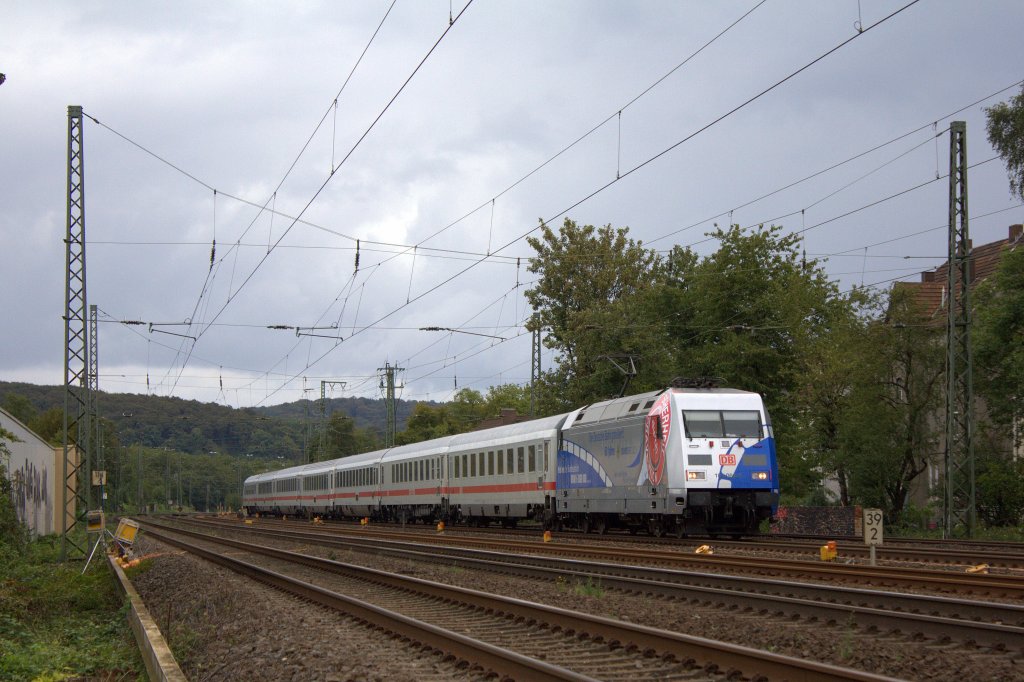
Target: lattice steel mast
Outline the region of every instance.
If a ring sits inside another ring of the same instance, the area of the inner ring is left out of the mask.
[[[67,200],[65,326],[63,452],[63,494],[60,498],[64,506],[61,515],[61,561],[71,556],[84,558],[87,548],[85,536],[75,537],[75,531],[84,530],[86,513],[90,507],[91,474],[90,435],[90,402],[87,370],[90,366],[87,321],[85,233],[84,165],[83,119],[81,106],[68,106]]]
[[[326,390],[327,386],[339,386],[343,391],[347,383],[343,381],[335,381],[321,380],[321,387],[319,403],[320,444],[319,458],[324,460],[326,445],[326,430],[327,426],[326,417]]]
[[[540,319],[538,313],[533,313],[533,325],[531,347],[531,373],[530,396],[530,417],[534,417],[536,413],[536,404],[537,382],[540,380],[542,371],[541,362],[541,336]]]
[[[384,368],[378,368],[378,372],[382,374],[380,386],[385,398],[387,420],[384,447],[389,448],[394,446],[397,433],[396,413],[397,411],[396,388],[400,389],[403,386],[396,386],[396,375],[405,369],[385,363]]]
[[[946,425],[944,531],[945,535],[964,534],[972,538],[976,524],[975,493],[975,468],[973,444],[973,365],[970,336],[971,314],[970,289],[970,272],[971,248],[968,225],[968,211],[966,125],[964,121],[953,121],[950,127],[949,205],[947,309],[947,396]]]

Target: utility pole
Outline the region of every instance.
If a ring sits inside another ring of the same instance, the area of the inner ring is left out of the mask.
[[[86,553],[84,539],[74,531],[84,528],[85,515],[90,507],[91,474],[89,388],[87,377],[89,354],[86,313],[87,309],[86,279],[83,118],[81,106],[68,106],[67,169],[66,276],[65,300],[63,457],[62,474],[63,495],[59,498],[64,507],[61,513],[61,538],[60,559],[64,562],[71,555],[75,558],[84,558]]]
[[[306,387],[306,377],[303,377],[303,385],[302,394],[304,403],[305,415],[305,427],[303,437],[303,455],[308,463],[311,459],[311,455],[312,427],[310,419],[310,408],[308,394],[312,389]]]
[[[347,383],[343,381],[333,381],[321,380],[321,388],[319,404],[320,456],[323,457],[326,447],[326,388],[329,387],[339,386],[343,391]]]
[[[397,433],[396,416],[396,389],[401,390],[404,386],[396,384],[396,375],[405,370],[396,366],[391,366],[386,362],[384,367],[377,370],[381,377],[380,387],[385,399],[387,420],[385,438],[385,448],[394,447]]]
[[[949,207],[947,305],[947,386],[944,531],[946,538],[961,533],[973,538],[976,524],[975,491],[975,466],[973,444],[973,364],[970,335],[971,317],[970,287],[971,267],[971,247],[968,224],[966,125],[964,121],[952,121],[950,128]]]
[[[143,469],[142,450],[139,446],[137,456],[137,485],[138,489],[137,496],[137,504],[138,506],[137,513],[144,513],[143,476]]]
[[[530,396],[530,417],[535,417],[536,405],[537,383],[541,376],[542,371],[541,364],[541,334],[539,314],[534,313],[532,317],[533,325],[531,349],[531,373]]]

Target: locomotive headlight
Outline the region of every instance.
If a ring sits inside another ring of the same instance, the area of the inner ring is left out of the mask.
[[[763,481],[768,479],[768,475],[767,472],[754,472],[752,475],[755,480],[761,480]]]
[[[705,480],[705,472],[701,471],[689,471],[689,469],[686,473],[687,480]]]

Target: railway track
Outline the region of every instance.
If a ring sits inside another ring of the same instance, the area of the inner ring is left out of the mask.
[[[888,566],[879,566],[743,556],[693,554],[677,549],[673,551],[640,547],[605,546],[600,544],[524,542],[513,539],[471,537],[464,535],[452,536],[421,532],[411,533],[374,527],[352,527],[347,531],[315,527],[307,523],[295,529],[308,542],[339,537],[370,538],[377,540],[416,542],[437,547],[460,547],[507,553],[528,554],[622,564],[665,567],[686,571],[729,572],[742,575],[856,585],[874,589],[925,591],[955,596],[1024,602],[1024,577],[998,574],[970,574],[962,572]],[[274,528],[287,529],[275,522],[248,527],[235,521],[204,521],[228,527],[265,530]]]
[[[1024,651],[1024,606],[922,595],[907,594],[796,582],[659,569],[453,548],[439,552],[433,547],[426,551],[409,544],[366,539],[331,540],[272,530],[254,530],[262,537],[293,542],[314,542],[327,547],[348,548],[420,562],[443,563],[547,580],[597,583],[604,587],[637,594],[656,595],[727,609],[754,610],[807,621],[858,627],[865,631],[902,633],[914,640],[924,639],[935,642],[951,641],[1003,650]]]
[[[357,615],[371,625],[408,639],[416,645],[442,650],[502,676],[520,679],[614,680],[671,679],[726,679],[741,675],[749,679],[852,680],[876,680],[889,679],[857,670],[780,655],[718,641],[704,639],[463,588],[455,587],[182,529],[168,532],[147,521],[143,526],[151,536],[313,602]],[[260,564],[230,556],[240,552],[259,557]],[[209,545],[231,547],[229,552],[211,550]],[[330,579],[312,578],[308,568]],[[189,535],[203,544],[184,540],[179,535]]]
[[[718,538],[673,538],[630,535],[626,533],[586,534],[571,530],[557,535],[594,544],[629,540],[640,545],[664,547],[690,551],[702,544],[710,544],[716,548],[743,551],[770,551],[793,556],[816,557],[821,544],[830,540],[837,541],[841,558],[867,562],[870,551],[861,538],[845,536],[769,536],[739,540],[729,540]],[[985,564],[992,569],[1004,569],[1024,572],[1024,543],[980,543],[976,541],[916,540],[901,538],[887,538],[885,544],[875,547],[878,561],[964,567]],[[535,538],[542,536],[541,529],[473,528],[454,526],[446,530],[447,534],[472,537],[487,536]],[[324,528],[357,529],[357,524],[345,522],[326,522]],[[432,532],[426,527],[411,525],[401,529],[407,532]],[[301,526],[309,523],[283,521]]]

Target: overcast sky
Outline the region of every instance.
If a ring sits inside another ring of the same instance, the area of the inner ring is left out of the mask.
[[[967,124],[971,230],[975,245],[1001,239],[1024,212],[1010,194],[1003,164],[985,141],[983,108],[1017,93],[1024,74],[1024,3],[923,0],[875,27],[905,1],[579,2],[386,0],[358,2],[3,3],[0,50],[0,273],[0,380],[62,385],[68,105],[81,105],[88,117],[84,125],[88,301],[100,308],[100,389],[184,397],[236,406],[265,405],[318,396],[322,380],[347,382],[329,394],[379,397],[378,367],[401,366],[404,398],[447,400],[456,389],[530,380],[530,337],[525,332],[528,246],[523,239],[542,219],[630,227],[630,235],[663,252],[679,243],[708,255],[717,245],[704,236],[714,225],[777,223],[789,231],[806,229],[805,247],[843,287],[911,279],[945,259],[948,185],[949,115]],[[853,36],[848,44],[717,123],[705,127]],[[750,201],[904,135],[901,139],[766,199]],[[421,331],[429,325],[478,334]]]

